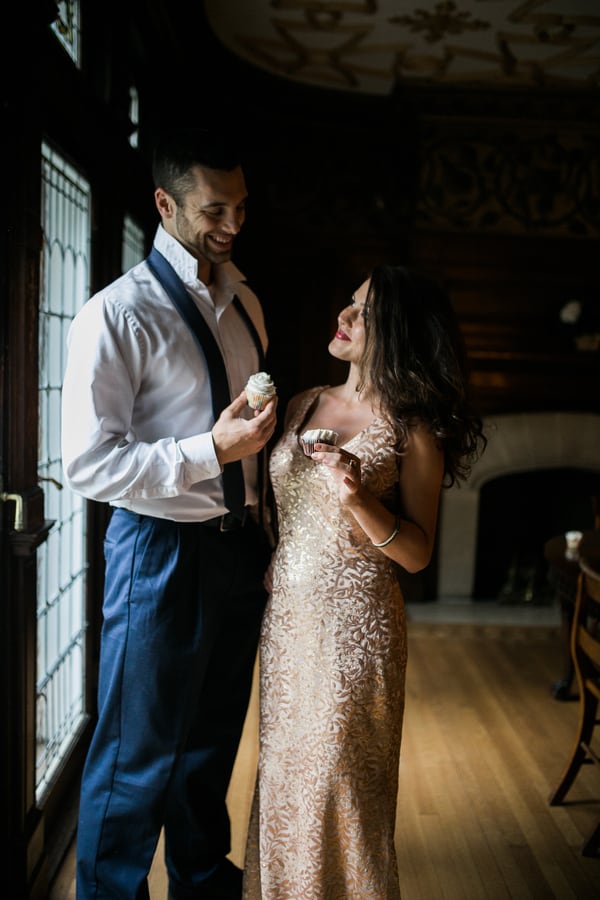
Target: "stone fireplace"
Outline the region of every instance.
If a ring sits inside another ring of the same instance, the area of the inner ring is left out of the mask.
[[[477,552],[481,488],[491,480],[510,474],[567,468],[584,470],[600,475],[600,415],[586,412],[543,412],[498,415],[484,419],[489,444],[481,459],[475,465],[468,481],[460,486],[443,491],[440,512],[437,567],[437,599],[473,599]]]

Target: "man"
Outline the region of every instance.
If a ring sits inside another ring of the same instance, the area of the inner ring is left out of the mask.
[[[77,900],[137,900],[148,897],[147,876],[162,826],[171,900],[241,897],[241,872],[225,857],[230,849],[230,827],[225,798],[248,703],[261,617],[266,599],[263,578],[271,549],[258,515],[260,489],[257,456],[275,431],[277,399],[255,414],[247,407],[244,388],[248,376],[260,369],[267,342],[260,303],[230,259],[236,236],[244,223],[247,192],[242,166],[231,139],[204,131],[185,131],[165,136],[154,150],[155,205],[161,217],[150,256],[90,299],[72,322],[63,390],[63,465],[69,487],[86,497],[114,507],[105,540],[106,571],[97,723],[83,774],[78,832]]]

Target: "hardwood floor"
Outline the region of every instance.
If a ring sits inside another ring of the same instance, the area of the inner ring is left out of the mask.
[[[496,625],[483,622],[443,624],[411,620],[409,627],[409,658],[397,821],[397,847],[403,900],[600,900],[600,860],[580,856],[582,840],[600,816],[600,773],[592,766],[581,773],[562,807],[548,807],[547,798],[559,777],[571,748],[578,717],[578,702],[554,700],[549,687],[563,671],[563,645],[556,625]],[[254,691],[229,795],[233,829],[232,859],[241,866],[256,763],[257,701]],[[72,853],[63,868],[48,900],[75,900]],[[160,845],[149,880],[152,900],[166,899],[166,880]]]

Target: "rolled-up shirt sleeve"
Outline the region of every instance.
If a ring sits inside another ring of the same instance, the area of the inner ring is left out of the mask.
[[[201,391],[183,361],[180,368],[164,361],[164,342],[177,339],[179,333],[148,333],[126,306],[113,299],[97,296],[88,301],[71,325],[68,338],[68,355],[62,390],[62,451],[64,471],[68,486],[88,499],[111,502],[168,498],[187,493],[194,484],[219,477],[221,471],[210,432],[212,421],[201,401]]]

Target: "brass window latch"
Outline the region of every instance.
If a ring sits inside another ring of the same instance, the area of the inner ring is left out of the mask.
[[[2,492],[0,495],[1,502],[14,501],[15,503],[14,530],[17,531],[23,531],[24,527],[23,520],[23,494]]]
[[[20,493],[0,492],[0,501],[4,502],[11,501],[15,503],[15,511],[13,528],[15,532],[21,532],[25,530],[24,517],[24,494]],[[38,480],[52,483],[57,489],[62,490],[63,486],[59,481],[51,477],[38,476]]]

